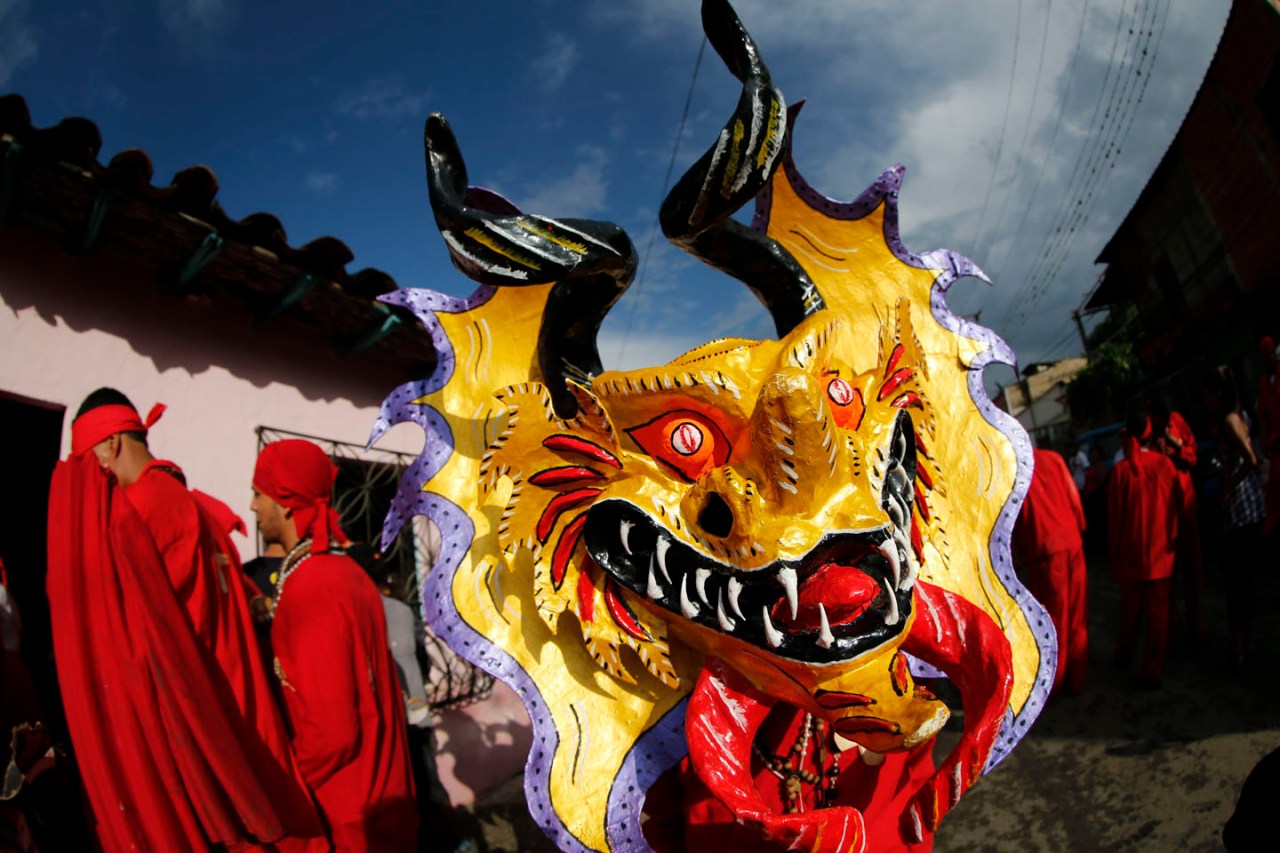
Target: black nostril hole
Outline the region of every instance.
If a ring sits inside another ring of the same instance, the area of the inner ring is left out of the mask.
[[[698,524],[708,534],[719,537],[725,537],[730,534],[734,521],[733,514],[729,506],[719,494],[712,492],[708,497],[705,505],[698,517]]]

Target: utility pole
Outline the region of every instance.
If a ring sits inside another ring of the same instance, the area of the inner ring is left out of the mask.
[[[1072,312],[1072,317],[1075,322],[1081,341],[1083,350],[1086,357],[1089,355],[1089,349],[1088,342],[1084,328],[1080,311],[1081,310],[1077,309]]]

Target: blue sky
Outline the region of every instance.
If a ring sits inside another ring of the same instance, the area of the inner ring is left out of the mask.
[[[281,217],[294,246],[326,234],[344,240],[357,256],[348,269],[382,268],[402,284],[464,294],[472,288],[451,266],[429,214],[420,130],[429,111],[444,112],[459,137],[473,183],[495,188],[532,213],[612,219],[627,228],[645,261],[640,276],[601,330],[601,352],[608,368],[659,362],[713,336],[770,336],[772,324],[747,290],[656,239],[648,248],[701,38],[698,0],[474,0],[470,2],[250,2],[246,0],[0,0],[0,91],[23,94],[39,127],[79,114],[95,121],[104,135],[103,162],[122,149],[139,146],[151,155],[158,184],[188,165],[207,165],[219,176],[220,202],[234,218],[263,210]],[[995,279],[995,287],[965,282],[953,289],[952,306],[1004,335],[1025,363],[1079,352],[1070,315],[1098,276],[1093,260],[1132,204],[1183,118],[1215,48],[1230,2],[1153,0],[738,0],[736,6],[788,100],[808,99],[794,142],[799,167],[813,185],[833,198],[852,198],[894,162],[908,167],[901,203],[904,242],[913,252],[949,247],[973,258]],[[737,84],[709,48],[699,69],[676,162],[676,176],[708,147],[738,98]]]

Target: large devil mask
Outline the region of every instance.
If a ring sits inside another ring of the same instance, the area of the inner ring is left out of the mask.
[[[944,299],[955,279],[982,272],[952,251],[909,254],[898,239],[896,203],[902,168],[888,170],[854,202],[832,202],[812,190],[796,172],[787,151],[791,116],[750,38],[725,0],[705,0],[702,19],[711,43],[744,86],[740,102],[715,145],[678,181],[661,210],[663,231],[682,248],[752,287],[777,321],[778,340],[714,340],[659,368],[604,372],[594,344],[600,322],[635,273],[635,250],[614,224],[524,215],[493,193],[470,187],[449,125],[436,115],[426,125],[431,206],[457,267],[482,285],[465,301],[426,290],[402,290],[383,299],[414,311],[436,340],[440,361],[429,379],[400,386],[385,402],[372,441],[397,422],[417,422],[427,433],[426,449],[403,480],[383,533],[388,542],[413,515],[428,515],[442,532],[444,548],[421,580],[427,621],[458,653],[507,682],[521,696],[535,727],[525,786],[534,816],[563,849],[647,850],[639,821],[646,794],[658,776],[687,755],[699,779],[734,815],[786,848],[861,850],[870,823],[889,824],[908,842],[926,836],[975,779],[1011,749],[1040,710],[1055,663],[1051,623],[1014,577],[1007,540],[1031,467],[1026,435],[984,396],[981,369],[1011,356],[995,334],[952,315]],[[871,755],[928,747],[949,712],[911,673],[951,677],[964,701],[965,725],[961,741],[894,814],[866,814],[838,803],[803,814],[782,814],[767,807],[749,781],[753,738],[771,707],[781,702],[807,713]],[[753,198],[757,213],[750,229],[729,217]]]

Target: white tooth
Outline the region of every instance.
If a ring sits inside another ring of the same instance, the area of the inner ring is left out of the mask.
[[[629,521],[623,520],[619,522],[619,538],[623,549],[628,556],[633,555],[629,544],[629,535],[634,525]]]
[[[894,446],[893,454],[896,459],[900,461],[906,457],[906,442],[905,433],[900,432],[897,436]]]
[[[699,611],[698,607],[690,601],[687,592],[687,574],[682,580],[680,586],[680,603],[681,611],[686,618],[693,619],[698,615]]]
[[[773,625],[769,617],[768,606],[763,606],[763,625],[766,638],[771,647],[776,648],[780,646],[784,637]]]
[[[671,578],[666,563],[666,558],[667,552],[670,547],[670,540],[664,537],[660,536],[657,541],[656,546],[656,555],[659,568],[665,580],[670,584]]]
[[[901,568],[898,553],[898,549],[896,543],[892,542],[882,544],[879,548],[880,553],[887,559],[891,566],[895,588],[899,588],[901,581]]]
[[[899,613],[895,591],[890,588],[886,579],[884,585],[889,604],[889,611],[884,618],[884,623],[889,626],[895,625],[899,620]]]
[[[706,583],[711,574],[711,570],[704,568],[698,568],[695,573],[695,585],[698,596],[704,604],[709,604],[706,592]]]
[[[906,558],[906,549],[904,548],[902,552],[902,563],[906,568],[905,575],[901,583],[900,588],[904,591],[909,591],[913,586],[916,579],[916,568],[913,562]]]
[[[745,619],[739,604],[739,596],[743,587],[740,581],[731,577],[727,584],[729,603],[732,610],[737,617],[741,619]]]
[[[819,605],[820,621],[821,623],[819,637],[816,644],[825,649],[829,649],[835,640],[834,636],[831,630],[825,608],[820,601]]]
[[[716,611],[717,618],[721,629],[727,632],[733,632],[735,625],[734,621],[726,615],[723,604],[723,590],[717,602]]]
[[[798,599],[797,576],[795,569],[790,567],[779,570],[778,576],[779,580],[783,586],[788,600],[792,620],[796,618],[798,611]]]
[[[904,513],[898,503],[894,498],[890,497],[886,504],[885,508],[896,528],[901,528],[904,523]]]
[[[649,598],[656,601],[660,601],[664,598],[665,594],[658,582],[656,576],[654,559],[651,557],[648,575],[648,580],[646,592]]]

